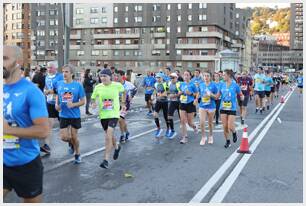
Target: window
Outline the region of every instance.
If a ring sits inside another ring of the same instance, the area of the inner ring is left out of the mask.
[[[205,32],[209,31],[208,30],[208,27],[200,27],[200,31]]]
[[[118,12],[118,7],[116,7],[118,6],[114,7],[114,12]]]
[[[21,13],[17,13],[17,19],[22,19],[22,14]]]
[[[45,14],[45,12],[43,11],[37,11],[37,16],[44,16]]]
[[[142,22],[142,17],[140,16],[136,17],[135,18],[135,22]]]
[[[127,44],[131,44],[131,40],[129,39],[128,39],[124,42]]]
[[[167,4],[167,10],[170,10],[171,8],[171,4]]]
[[[98,8],[94,7],[93,6],[90,10],[90,13],[98,13]]]
[[[24,34],[20,32],[17,33],[17,38],[19,39],[23,39],[24,38]]]
[[[102,17],[101,21],[102,21],[103,24],[106,24],[107,22],[107,17]]]
[[[170,50],[167,50],[166,52],[166,56],[169,56],[170,54]]]
[[[127,5],[125,8],[125,12],[128,12],[129,8]]]
[[[86,65],[86,61],[81,61],[80,66],[85,66]]]
[[[117,50],[115,50],[113,54],[113,56],[119,56],[119,51]]]
[[[177,27],[177,33],[180,33],[181,31],[181,27]]]
[[[206,50],[200,50],[200,55],[203,56],[207,56],[208,55],[208,51]]]
[[[167,22],[170,22],[170,16],[167,16],[166,19]]]
[[[180,22],[181,20],[181,15],[178,15],[177,17],[177,21]]]
[[[99,50],[92,50],[91,55],[94,56],[99,56]]]
[[[134,9],[137,13],[137,11],[142,11],[142,6],[140,5],[138,5],[134,7]]]
[[[170,27],[167,27],[167,33],[170,33]]]
[[[188,68],[192,68],[193,66],[192,67],[192,62],[188,62],[187,65]]]
[[[192,15],[188,15],[188,21],[192,21]]]
[[[37,26],[45,26],[45,20],[37,20]]]
[[[161,16],[153,16],[153,22],[161,22]]]
[[[130,52],[131,51],[127,50],[124,52],[124,56],[130,56]]]
[[[45,41],[37,41],[37,46],[39,46],[44,47],[45,45]]]
[[[90,64],[90,66],[96,66],[95,61],[91,61]]]
[[[237,32],[234,34],[239,35],[239,31],[235,31]]]
[[[188,32],[193,32],[193,27],[188,27]]]
[[[49,36],[56,36],[57,34],[57,30],[49,30]]]
[[[170,44],[170,39],[167,39],[166,42],[166,44]]]
[[[55,44],[54,40],[50,40],[49,43],[50,48],[51,47],[55,46]]]
[[[200,68],[207,68],[208,67],[208,63],[207,62],[204,62],[200,63],[199,67],[200,65]]]
[[[177,55],[181,55],[181,50],[176,50]]]
[[[120,29],[115,29],[115,34],[120,34]]]
[[[179,10],[181,9],[181,4],[177,4],[178,11]]]
[[[78,25],[83,24],[83,19],[76,19],[76,25]]]
[[[202,20],[206,20],[206,15],[204,14],[200,14],[199,17],[200,22]]]
[[[200,9],[205,8],[207,8],[207,3],[199,3],[199,7]]]
[[[125,17],[125,23],[128,23],[128,17]]]
[[[103,50],[102,53],[103,56],[108,56],[108,51],[107,50]]]
[[[188,9],[192,9],[192,4],[190,2],[188,5]]]
[[[115,44],[118,45],[120,44],[120,40],[116,39],[118,40],[115,40]]]
[[[91,18],[90,20],[90,24],[98,24],[98,18]]]
[[[160,56],[160,52],[161,54],[160,50],[152,50],[152,56]]]
[[[236,18],[239,18],[239,13],[236,13]]]
[[[45,56],[45,51],[41,50],[37,50],[37,55],[40,56]]]
[[[84,9],[82,8],[77,8],[76,10],[76,14],[83,14],[84,13]]]
[[[118,23],[118,18],[114,18],[114,23]]]
[[[50,16],[57,15],[57,11],[55,10],[49,10],[49,14]]]
[[[106,13],[106,7],[102,7],[102,13]]]
[[[55,25],[55,20],[50,20],[49,23],[50,27],[51,26]]]
[[[77,56],[84,56],[84,51],[80,50],[82,51],[77,51]]]
[[[37,36],[45,36],[45,31],[43,30],[37,30]]]
[[[154,4],[153,7],[153,11],[160,11],[160,5],[158,4]]]

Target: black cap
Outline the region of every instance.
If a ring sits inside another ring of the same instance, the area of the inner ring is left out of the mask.
[[[112,75],[112,73],[110,69],[104,69],[98,74],[103,75],[107,75],[111,77]]]

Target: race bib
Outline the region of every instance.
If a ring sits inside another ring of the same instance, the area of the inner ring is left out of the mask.
[[[47,102],[50,102],[55,101],[55,94],[48,94],[47,97]]]
[[[223,102],[223,109],[226,110],[230,110],[232,107],[232,103],[230,102]]]
[[[186,103],[187,101],[187,96],[186,95],[182,95],[180,96],[180,100],[182,103]]]
[[[113,108],[113,100],[109,99],[105,99],[104,101],[103,99],[103,105],[102,109],[105,110],[113,110],[114,106]]]
[[[20,148],[19,139],[18,137],[10,135],[4,135],[3,138],[3,148],[6,149],[16,149]]]
[[[65,103],[69,102],[73,102],[73,96],[72,92],[65,92],[62,96],[62,102]]]
[[[206,105],[210,104],[211,98],[208,96],[204,97],[202,97],[202,102]]]

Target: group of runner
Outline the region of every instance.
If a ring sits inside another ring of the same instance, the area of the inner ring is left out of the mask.
[[[86,96],[82,84],[74,80],[75,69],[73,65],[64,65],[59,73],[57,62],[49,62],[47,66],[47,75],[45,79],[45,87],[43,92],[34,84],[22,76],[21,66],[23,62],[22,51],[18,46],[4,46],[4,54],[3,59],[4,63],[3,74],[4,81],[3,94],[3,117],[4,176],[3,180],[4,196],[10,191],[14,189],[19,197],[23,198],[25,202],[40,202],[42,191],[43,167],[40,156],[40,152],[51,153],[50,140],[54,119],[58,119],[60,123],[60,137],[67,145],[69,153],[74,156],[74,164],[81,164],[80,144],[78,137],[78,131],[81,127],[81,116],[80,107],[84,105]],[[262,112],[265,107],[269,108],[273,101],[272,96],[278,96],[279,85],[283,82],[279,75],[274,75],[270,72],[263,74],[263,70],[259,68],[253,79],[246,71],[235,75],[231,69],[211,74],[210,72],[197,70],[192,74],[190,70],[185,70],[182,77],[179,72],[167,68],[154,74],[149,71],[143,82],[145,90],[145,99],[149,111],[148,116],[153,116],[157,129],[155,133],[156,142],[161,143],[163,130],[159,118],[160,109],[162,110],[167,130],[164,136],[172,140],[177,134],[174,128],[174,115],[177,110],[180,121],[180,144],[188,143],[187,124],[197,135],[199,128],[201,132],[200,145],[213,144],[213,132],[214,122],[219,125],[219,117],[223,126],[226,148],[231,146],[230,133],[234,142],[238,141],[234,122],[237,111],[237,102],[240,107],[241,123],[244,124],[248,100],[252,98],[253,88],[256,99],[256,112]],[[91,96],[92,108],[98,108],[101,125],[105,135],[105,153],[100,167],[108,169],[112,151],[114,151],[111,159],[118,159],[121,148],[120,144],[128,141],[130,133],[125,119],[132,100],[138,89],[134,85],[126,80],[124,70],[112,70],[105,67],[98,74],[100,83],[95,86]],[[118,144],[114,132],[116,127],[119,122],[121,136]],[[303,87],[303,78],[300,74],[297,80],[300,91]],[[194,123],[194,118],[199,112],[200,128]],[[207,120],[209,129],[207,136],[205,129]],[[43,142],[40,147],[39,141]]]

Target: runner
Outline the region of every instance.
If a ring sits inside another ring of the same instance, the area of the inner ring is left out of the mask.
[[[221,97],[217,98],[219,99],[215,99],[216,108],[215,115],[215,124],[218,125],[219,123],[219,119],[220,113],[219,108],[220,110],[220,105]],[[217,87],[218,91],[221,89],[222,82],[220,80],[220,74],[216,72],[215,71],[213,80]]]
[[[271,95],[271,88],[273,84],[272,73],[268,71],[266,71],[265,84],[265,88],[266,102],[266,106],[268,111],[270,109],[270,105],[272,104],[271,96],[274,94]]]
[[[153,110],[152,95],[154,91],[154,85],[156,81],[154,77],[152,76],[150,71],[147,71],[147,76],[145,77],[142,85],[145,89],[145,100],[147,104],[147,109],[148,107],[149,111],[147,114],[149,116],[151,116],[153,114]]]
[[[178,77],[178,81],[181,82],[185,81],[184,80],[180,74],[180,71],[179,70],[175,70],[175,74],[176,73]]]
[[[303,76],[302,72],[300,72],[298,77],[297,80],[297,85],[299,89],[299,93],[302,94],[303,92]]]
[[[48,62],[47,67],[47,71],[48,73],[45,79],[45,85],[44,94],[46,95],[47,99],[47,106],[49,117],[49,127],[53,129],[54,119],[55,118],[59,119],[59,114],[57,110],[55,108],[55,99],[57,91],[56,88],[57,88],[57,84],[58,82],[63,80],[63,74],[57,72],[58,65],[56,61],[51,61],[53,62]],[[48,137],[43,141],[44,145],[40,148],[42,152],[45,152],[46,154],[50,154],[50,149],[49,145],[50,143],[50,139],[52,135],[52,129]]]
[[[275,84],[275,88],[274,97],[277,98],[279,97],[279,92],[280,86],[282,81],[280,76],[279,73],[275,74],[274,75],[273,79],[274,79],[276,86]]]
[[[112,82],[111,79],[112,74],[110,69],[103,69],[100,73],[102,83],[95,86],[92,96],[92,105],[95,110],[96,106],[96,100],[98,97],[99,103],[99,109],[102,128],[104,129],[105,133],[105,148],[104,159],[100,166],[101,167],[107,169],[109,165],[110,154],[112,149],[115,148],[115,151],[113,157],[114,160],[118,159],[120,150],[121,148],[119,144],[117,144],[116,139],[114,135],[114,130],[117,124],[120,114],[120,109],[119,94],[123,93],[121,100],[121,106],[123,111],[127,110],[126,109],[125,104],[125,94],[124,87],[120,83],[116,82]]]
[[[276,84],[274,77],[274,74],[271,70],[271,75],[270,76],[272,80],[271,89],[270,99],[271,101],[271,105],[273,105],[274,98],[275,92],[276,88],[275,90]]]
[[[40,152],[38,139],[44,139],[50,131],[48,123],[48,115],[46,105],[46,101],[43,94],[36,85],[21,77],[21,72],[20,67],[23,63],[23,59],[22,50],[16,46],[4,46],[3,51],[3,77],[4,81],[3,90],[3,195],[4,199],[11,190],[15,190],[18,197],[23,198],[24,203],[37,203],[42,201],[43,181],[43,166],[40,157]]]
[[[74,154],[75,158],[74,163],[78,164],[81,163],[80,148],[78,137],[78,131],[81,127],[81,118],[80,107],[85,104],[85,94],[83,86],[80,83],[73,80],[72,77],[75,73],[75,69],[73,65],[63,65],[62,70],[64,77],[64,81],[58,82],[57,87],[57,92],[58,90],[55,106],[58,112],[59,110],[60,124],[60,135],[62,140],[69,143],[70,147],[69,151],[71,155]]]
[[[201,82],[199,86],[199,92],[196,99],[200,98],[199,110],[200,118],[200,124],[202,135],[201,142],[200,140],[200,145],[205,145],[207,138],[205,132],[205,126],[206,116],[208,119],[209,133],[208,140],[208,144],[213,144],[213,138],[212,134],[213,126],[213,121],[216,108],[216,102],[215,104],[216,95],[218,91],[217,85],[213,82],[211,82],[211,74],[208,72],[204,72],[203,77],[204,75],[204,82]]]
[[[241,77],[237,79],[237,82],[241,89],[244,96],[245,97],[243,101],[241,101],[239,97],[237,97],[238,101],[238,104],[240,108],[240,114],[241,124],[244,125],[247,109],[248,102],[250,93],[250,88],[252,88],[253,84],[253,83],[252,79],[247,76],[245,71],[243,71]]]
[[[256,109],[255,113],[257,113],[259,109],[261,114],[262,114],[263,108],[264,107],[263,103],[265,95],[265,87],[264,83],[265,75],[263,73],[263,69],[261,68],[260,67],[257,71],[257,72],[254,77],[254,89],[255,93]]]
[[[174,124],[173,119],[174,113],[177,109],[178,113],[179,118],[180,117],[179,110],[179,100],[180,82],[178,82],[178,75],[175,73],[171,73],[170,76],[171,80],[168,85],[169,91],[169,100],[170,102],[168,110],[168,123],[170,127],[171,131],[170,129],[166,134],[166,137],[170,138],[168,139],[173,139],[177,134],[174,129]]]
[[[196,86],[192,81],[191,83],[191,72],[187,69],[184,73],[184,80],[185,81],[180,84],[180,90],[179,94],[181,95],[180,98],[180,107],[181,127],[181,134],[182,136],[180,142],[182,144],[184,144],[188,142],[187,131],[187,123],[192,128],[193,128],[195,133],[199,133],[198,132],[197,128],[193,121],[194,117],[194,113],[196,112],[197,99],[196,98],[198,91],[197,87]]]
[[[155,123],[157,127],[156,134],[155,132],[156,143],[162,143],[161,138],[162,140],[161,134],[163,130],[162,129],[160,126],[160,124],[158,116],[160,110],[162,109],[164,117],[167,126],[166,137],[170,130],[170,128],[168,120],[168,101],[167,94],[168,88],[167,83],[163,81],[163,79],[164,75],[161,73],[157,73],[156,76],[156,80],[157,80],[154,86],[155,90],[154,91],[153,99],[156,95],[156,101],[154,109],[154,115]]]
[[[131,82],[124,80],[125,72],[121,70],[118,70],[115,75],[116,81],[122,84],[125,90],[126,94],[126,109],[124,112],[120,107],[121,113],[120,111],[119,125],[121,133],[120,139],[120,143],[124,143],[129,140],[128,139],[130,134],[127,128],[127,124],[125,120],[125,116],[127,115],[128,109],[129,111],[131,101],[135,94],[136,88]],[[122,92],[120,95],[120,98],[122,98]]]
[[[221,104],[220,108],[221,118],[223,126],[225,141],[226,139],[226,143],[223,147],[228,148],[231,146],[229,138],[229,133],[232,132],[233,138],[233,139],[234,144],[237,140],[237,134],[235,128],[235,123],[234,125],[236,113],[237,108],[236,103],[237,105],[236,98],[238,94],[243,102],[244,97],[243,93],[241,91],[240,87],[233,81],[233,77],[234,75],[232,70],[225,70],[224,77],[225,83],[222,84],[221,89],[217,95],[217,99],[220,95],[221,97]]]
[[[92,74],[90,73],[90,69],[86,69],[85,71],[83,85],[85,91],[86,97],[86,104],[85,109],[86,115],[91,115],[93,114],[89,112],[89,108],[91,99],[92,91],[93,93],[93,88],[96,83],[96,79],[95,81],[92,77]]]

